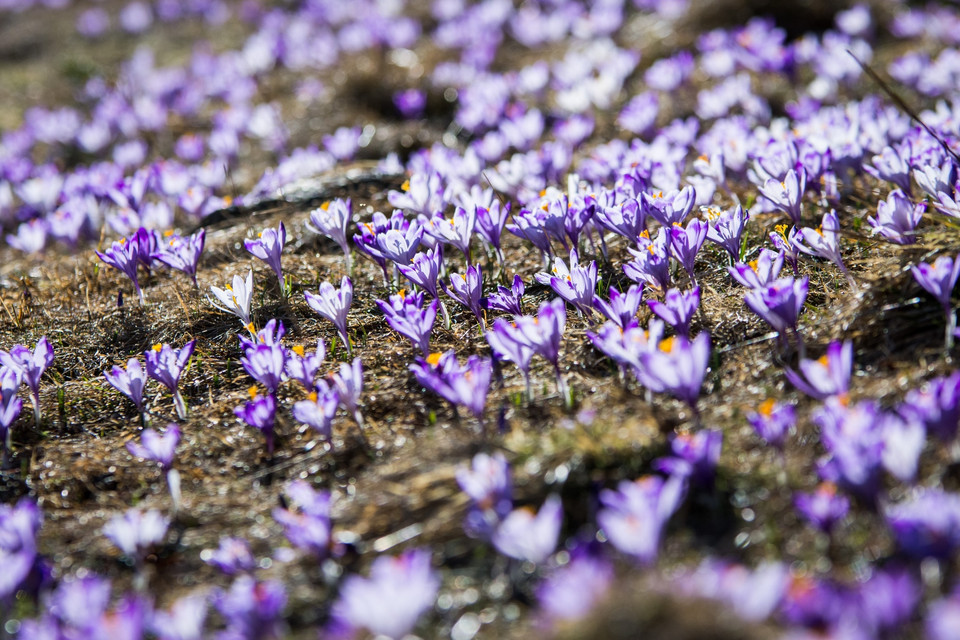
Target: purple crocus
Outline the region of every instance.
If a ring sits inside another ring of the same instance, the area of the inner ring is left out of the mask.
[[[875,503],[882,474],[884,450],[885,446],[883,429],[884,415],[873,401],[864,401],[848,406],[842,399],[830,398],[812,414],[812,421],[820,428],[821,440],[829,455],[818,462],[818,472],[822,479],[835,483],[871,504]]]
[[[786,256],[783,251],[775,252],[765,248],[760,251],[758,258],[748,263],[737,263],[727,269],[733,279],[745,287],[752,289],[759,289],[770,285],[777,279]]]
[[[507,288],[502,285],[497,285],[497,293],[491,295],[486,298],[484,304],[485,308],[504,311],[512,315],[522,315],[521,300],[525,292],[525,285],[522,279],[519,275],[515,275],[511,287]]]
[[[431,566],[431,554],[428,550],[411,549],[396,557],[380,556],[371,565],[369,578],[352,575],[344,579],[338,598],[331,611],[335,635],[352,635],[363,628],[373,635],[399,640],[413,629],[421,615],[433,607],[440,584],[440,577]]]
[[[226,575],[231,576],[241,573],[252,573],[256,567],[256,561],[246,540],[242,538],[232,537],[221,537],[217,550],[207,551],[201,554],[202,559],[207,563],[214,566]]]
[[[16,345],[8,352],[0,350],[0,364],[13,370],[17,371],[20,380],[28,386],[34,411],[35,423],[39,427],[41,416],[39,391],[41,377],[46,369],[54,362],[54,350],[45,335],[38,340],[33,350],[23,345]]]
[[[523,337],[517,327],[516,323],[511,323],[498,317],[494,322],[492,330],[485,333],[485,337],[488,342],[495,357],[501,361],[511,362],[517,365],[523,375],[528,399],[532,401],[532,389],[529,374],[530,363],[534,354],[534,350]]]
[[[681,264],[688,274],[693,285],[696,286],[696,277],[694,271],[695,259],[705,240],[709,229],[709,224],[695,218],[688,223],[686,228],[682,227],[677,223],[668,228],[670,235],[670,245],[672,254]]]
[[[526,345],[553,365],[559,391],[567,404],[571,401],[567,388],[560,371],[559,362],[560,347],[566,322],[566,311],[563,299],[557,298],[552,301],[542,303],[536,317],[526,316],[517,316],[513,319],[517,330],[513,335],[517,341]]]
[[[160,262],[191,277],[194,286],[198,287],[196,276],[198,262],[204,248],[205,236],[205,230],[201,229],[200,231],[185,238],[178,236],[171,237],[165,244],[161,245],[153,257]]]
[[[281,263],[281,256],[286,239],[286,232],[282,220],[276,230],[267,228],[259,234],[257,239],[244,239],[244,245],[247,251],[267,264],[277,276],[281,292],[285,292],[284,280]]]
[[[10,597],[16,594],[17,589],[30,578],[31,574],[39,570],[39,556],[37,550],[37,535],[42,523],[42,513],[37,504],[28,498],[21,498],[15,505],[0,505],[0,559],[3,563],[3,571],[0,575],[0,600],[8,602]]]
[[[479,265],[472,265],[467,268],[465,275],[453,274],[449,277],[450,283],[449,287],[441,280],[441,286],[447,295],[472,312],[482,326],[484,322],[482,303],[483,296],[482,287],[482,273]]]
[[[768,237],[776,250],[784,255],[784,260],[793,268],[794,276],[798,276],[799,256],[800,251],[797,244],[801,238],[800,231],[795,227],[789,227],[786,224],[776,225],[775,231],[769,233]]]
[[[706,238],[724,249],[729,254],[731,261],[735,262],[739,259],[743,233],[749,216],[738,203],[734,208],[724,211],[710,221],[710,225]]]
[[[600,556],[583,551],[572,554],[571,560],[565,565],[551,572],[540,584],[537,589],[537,598],[539,606],[539,616],[552,628],[558,628],[564,624],[576,621],[588,615],[597,603],[604,598],[612,586],[615,576],[612,564]]]
[[[589,319],[593,313],[593,303],[597,282],[597,266],[595,261],[591,261],[588,266],[580,266],[578,253],[575,248],[570,248],[569,267],[559,258],[554,259],[552,273],[541,272],[534,275],[539,283],[550,286],[556,294],[571,304],[582,314],[586,314]]]
[[[423,304],[424,298],[423,292],[408,294],[402,291],[397,294],[391,295],[388,303],[377,299],[376,303],[384,314],[390,328],[399,333],[410,340],[414,347],[420,349],[424,357],[429,356],[429,339],[435,322],[438,303],[436,299],[424,308]]]
[[[309,394],[307,399],[296,402],[293,407],[292,412],[295,419],[318,431],[325,440],[330,441],[332,437],[331,425],[339,405],[340,398],[337,390],[323,381],[319,381]]]
[[[457,468],[456,476],[459,486],[471,499],[471,506],[464,520],[464,529],[469,537],[486,539],[491,537],[498,524],[509,514],[512,508],[512,483],[509,465],[502,453],[497,452],[493,456],[483,453],[479,453],[473,457],[470,467],[461,466]]]
[[[793,239],[794,246],[800,251],[809,255],[819,256],[832,262],[849,278],[849,274],[842,260],[839,241],[839,233],[840,229],[837,215],[834,210],[824,215],[820,226],[816,229],[804,228],[800,229],[798,238]]]
[[[609,290],[609,301],[605,300],[598,296],[593,299],[593,307],[623,330],[636,325],[637,321],[636,317],[643,294],[643,284],[632,284],[624,294],[612,287]]]
[[[297,345],[287,350],[284,365],[284,373],[288,378],[298,381],[309,393],[314,387],[314,383],[317,372],[324,361],[326,353],[325,342],[318,338],[315,351],[308,354],[302,345]]]
[[[671,438],[671,448],[672,456],[658,459],[654,461],[654,469],[669,476],[680,476],[688,478],[695,484],[701,487],[709,487],[713,485],[716,469],[722,449],[723,434],[720,430],[706,429],[693,434],[678,434]]]
[[[757,433],[766,443],[782,452],[786,437],[795,430],[796,420],[796,413],[793,405],[778,403],[772,397],[760,404],[756,412],[747,413],[747,420]]]
[[[797,492],[794,502],[797,511],[803,518],[820,530],[829,534],[840,521],[845,517],[849,510],[850,503],[848,498],[838,491],[836,485],[827,481],[817,486],[812,493]]]
[[[637,370],[638,381],[654,392],[668,392],[689,405],[697,413],[696,405],[707,369],[710,353],[710,335],[702,332],[692,341],[682,337],[667,338],[661,341],[656,350],[643,351],[639,355],[641,365]]]
[[[780,340],[785,343],[787,331],[796,330],[799,314],[807,297],[809,285],[809,278],[805,276],[800,279],[789,277],[779,279],[766,286],[752,290],[745,294],[744,299],[745,304],[749,308],[780,334]]]
[[[923,423],[927,431],[933,434],[946,444],[956,438],[960,424],[960,372],[956,372],[947,377],[933,379],[920,389],[911,390],[907,395],[905,401],[898,410],[901,414]]]
[[[467,265],[470,265],[470,244],[476,224],[476,207],[470,207],[466,209],[462,207],[457,207],[453,217],[448,219],[439,213],[429,216],[421,215],[418,219],[425,233],[439,243],[448,244],[459,250],[464,254]]]
[[[899,189],[895,189],[883,200],[878,203],[876,218],[870,216],[867,220],[874,232],[891,242],[898,244],[911,244],[916,242],[915,231],[926,209],[926,203],[915,204]]]
[[[152,611],[149,627],[157,636],[159,640],[201,640],[204,636],[204,623],[207,614],[208,602],[206,594],[191,594],[177,599],[171,606],[170,611]]]
[[[305,225],[307,229],[327,237],[334,241],[344,253],[348,275],[352,273],[352,262],[350,246],[347,236],[348,227],[352,218],[351,211],[351,198],[345,200],[338,198],[331,201],[325,202],[318,208],[310,211],[310,221]]]
[[[310,308],[322,317],[332,322],[335,326],[347,350],[348,356],[352,354],[352,349],[347,330],[347,317],[353,298],[353,289],[352,282],[349,277],[343,276],[339,290],[327,281],[320,284],[318,296],[305,291],[305,298]]]
[[[297,480],[288,484],[284,492],[287,498],[284,508],[278,507],[274,508],[272,513],[275,520],[283,526],[286,537],[294,547],[306,551],[321,559],[326,558],[330,553],[333,541],[332,536],[332,524],[330,515],[331,493],[324,490],[316,491],[305,480]]]
[[[501,247],[501,237],[510,213],[510,207],[509,203],[502,207],[499,201],[495,201],[488,207],[477,206],[476,211],[477,226],[476,231],[484,243],[493,249],[497,258],[497,263],[502,266],[505,262]]]
[[[789,368],[785,369],[785,373],[788,379],[794,386],[807,395],[818,400],[823,400],[831,396],[844,396],[849,389],[853,357],[853,347],[852,342],[846,341],[842,343],[835,341],[830,343],[825,354],[818,360],[802,359],[799,364],[799,372]]]
[[[272,457],[274,448],[274,432],[276,408],[276,401],[272,392],[262,396],[257,394],[257,390],[255,386],[249,388],[250,399],[242,406],[234,408],[234,414],[248,425],[259,430],[265,436],[268,457]]]
[[[180,378],[194,350],[195,341],[190,341],[180,349],[176,349],[167,344],[156,344],[145,353],[147,375],[167,387],[174,394],[174,402],[178,417],[182,420],[186,418],[187,408],[178,388]]]
[[[603,227],[626,238],[631,241],[635,240],[645,229],[646,219],[646,211],[635,198],[630,198],[623,202],[612,206],[598,206],[595,215],[596,221]]]
[[[952,348],[956,319],[951,306],[951,295],[960,274],[960,256],[954,258],[944,255],[937,258],[932,265],[927,263],[921,263],[911,268],[915,280],[939,302],[944,311],[947,320],[946,324],[945,343],[947,349]]]
[[[680,225],[686,218],[692,210],[696,203],[696,190],[688,185],[678,192],[674,191],[664,195],[660,190],[651,194],[644,192],[641,196],[646,215],[657,221],[665,228],[669,228],[675,224]]]
[[[163,472],[172,468],[176,447],[179,442],[181,434],[179,426],[175,424],[169,424],[164,435],[152,429],[146,429],[142,432],[140,445],[132,441],[125,444],[131,455],[147,460],[158,462]]]
[[[951,557],[960,546],[960,495],[933,488],[920,489],[903,502],[887,506],[884,510],[884,514],[900,549],[909,556],[920,558],[933,556],[944,560]]]
[[[418,357],[410,368],[419,383],[426,388],[440,396],[455,406],[465,406],[481,424],[491,375],[491,364],[489,359],[482,359],[476,356],[471,356],[464,367],[460,365],[453,350],[441,354],[432,354],[425,359]]]
[[[806,186],[807,177],[805,169],[801,167],[798,171],[792,169],[788,170],[782,179],[768,178],[763,185],[759,187],[760,193],[778,209],[788,214],[795,225],[800,225],[802,216],[802,201]]]
[[[113,243],[111,247],[104,252],[96,251],[97,256],[105,263],[126,275],[132,282],[138,295],[140,305],[145,304],[144,296],[138,281],[137,269],[140,259],[138,244],[133,242],[128,242],[124,237]]]
[[[617,490],[603,490],[599,496],[603,507],[597,515],[597,522],[612,545],[620,551],[635,558],[643,564],[650,564],[656,559],[663,528],[680,505],[686,493],[686,481],[684,477],[672,476],[665,480],[658,476],[645,476],[633,482],[625,480],[619,483]]]
[[[360,429],[361,436],[364,437],[364,421],[361,411],[361,398],[364,386],[364,373],[361,359],[357,357],[350,363],[341,363],[338,370],[330,378],[339,395],[339,403],[353,418]]]
[[[5,451],[10,451],[12,444],[12,427],[21,412],[23,404],[16,394],[20,384],[20,376],[18,372],[5,366],[0,366],[0,402],[0,435],[3,441]]]
[[[277,581],[259,581],[248,575],[241,575],[235,579],[227,591],[217,590],[212,599],[215,607],[227,624],[227,628],[222,633],[223,638],[252,639],[283,637],[282,613],[286,603],[286,595],[283,584]]]
[[[241,363],[243,367],[252,378],[264,385],[270,394],[275,394],[284,378],[286,354],[285,349],[279,344],[256,343],[244,349],[244,354],[241,358]]]
[[[130,509],[123,514],[116,516],[110,520],[104,528],[103,532],[124,554],[138,562],[142,562],[146,552],[162,542],[165,537],[170,521],[157,510],[151,510],[144,512],[137,509]]]
[[[647,304],[652,311],[665,322],[674,328],[677,334],[684,337],[689,337],[690,322],[698,309],[700,302],[700,288],[696,287],[686,293],[674,288],[667,291],[663,302],[648,299]]]
[[[530,508],[516,508],[506,516],[495,531],[492,540],[495,547],[501,554],[526,562],[543,563],[556,548],[562,523],[563,509],[559,495],[550,495],[536,514]]]

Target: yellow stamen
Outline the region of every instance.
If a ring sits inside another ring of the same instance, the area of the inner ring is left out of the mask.
[[[245,328],[252,334],[256,334],[255,327],[252,321],[245,325]],[[235,297],[233,301],[236,301]]]
[[[254,384],[254,386],[250,386],[247,391],[251,399],[255,399],[257,395],[257,388]]]
[[[231,206],[233,203],[233,197],[229,196],[226,196],[223,198],[225,206]]]
[[[327,211],[328,210],[330,205],[330,201],[324,201],[319,207],[325,211]]]
[[[749,261],[748,264],[754,272],[757,272],[758,268],[758,260],[754,259],[756,260]]]
[[[672,351],[674,344],[674,337],[669,337],[659,342],[658,348],[665,353],[669,353]]]
[[[645,230],[640,233],[638,237],[641,237],[646,239],[650,239],[650,235],[648,230]]]
[[[316,391],[311,391],[308,395],[309,400],[313,402],[317,402],[318,396]]]
[[[164,237],[168,237],[172,236],[174,232],[173,231],[172,229],[168,230],[167,230],[163,232]]]
[[[829,361],[827,355],[823,355],[816,361],[820,364],[825,367],[829,367]]]
[[[768,399],[759,406],[758,410],[760,414],[768,418],[771,416],[776,403],[773,398]]]
[[[405,180],[401,186],[402,191],[409,191],[410,187],[410,183],[409,179]]]
[[[302,358],[305,354],[305,350],[303,345],[297,345],[291,348],[292,351]]]
[[[437,352],[429,354],[426,360],[431,366],[437,366],[441,358],[441,354]]]
[[[156,352],[160,352],[162,349],[162,344],[158,343],[152,346],[152,350]]]

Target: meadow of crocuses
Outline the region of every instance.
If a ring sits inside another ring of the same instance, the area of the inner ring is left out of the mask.
[[[770,3],[694,0],[303,0],[102,0],[0,0],[0,258],[0,637],[86,639],[455,638],[960,638],[960,398],[955,287],[960,271],[960,6],[896,1]]]

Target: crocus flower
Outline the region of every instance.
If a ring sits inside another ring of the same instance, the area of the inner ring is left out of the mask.
[[[823,444],[828,453],[826,457],[818,462],[818,471],[822,479],[836,484],[871,504],[875,502],[882,474],[884,446],[883,422],[884,416],[874,401],[863,401],[849,406],[837,398],[830,398],[812,416],[813,422],[819,427]]]
[[[252,573],[256,567],[256,561],[246,540],[242,538],[230,537],[221,537],[218,548],[207,555],[201,554],[205,562],[212,565],[225,574],[230,576],[240,573]]]
[[[923,262],[911,268],[915,280],[939,302],[944,311],[947,323],[945,343],[948,350],[952,345],[956,319],[950,303],[951,295],[960,274],[960,256],[953,258],[944,255],[937,258],[932,265]]]
[[[911,390],[907,395],[905,401],[899,408],[899,412],[923,423],[927,431],[937,436],[942,442],[947,443],[955,439],[960,425],[960,372],[956,372],[945,378],[937,378],[928,382],[923,388]]]
[[[749,308],[780,334],[780,340],[784,341],[788,330],[796,330],[799,314],[807,297],[809,285],[809,278],[805,276],[799,280],[791,277],[781,278],[766,286],[749,291],[744,297],[745,304]]]
[[[364,420],[361,411],[361,397],[364,386],[364,373],[361,359],[357,357],[350,363],[341,363],[338,370],[330,378],[339,395],[339,403],[354,419],[361,431],[363,437]]]
[[[169,424],[164,435],[152,429],[146,429],[142,432],[140,445],[130,440],[126,445],[128,451],[134,456],[159,463],[162,470],[167,471],[172,467],[176,447],[180,439],[181,432],[179,426],[175,424]]]
[[[243,367],[251,377],[264,385],[270,394],[275,394],[284,378],[286,354],[284,348],[278,344],[269,344],[259,343],[245,349],[240,361]]]
[[[40,426],[40,400],[39,396],[40,380],[45,370],[54,362],[54,351],[47,338],[43,336],[38,341],[33,350],[23,345],[16,345],[8,352],[0,350],[0,364],[17,371],[22,382],[26,384],[30,390],[31,401],[33,405],[36,426]]]
[[[391,190],[388,194],[389,204],[398,209],[407,209],[415,213],[429,215],[438,210],[442,210],[444,205],[442,179],[439,173],[419,173],[414,173],[402,186],[403,191]]]
[[[186,419],[187,407],[178,389],[179,381],[181,375],[194,350],[195,341],[190,341],[180,349],[176,349],[167,344],[155,344],[151,349],[145,353],[147,375],[164,385],[173,393],[176,411],[181,420]]]
[[[643,352],[656,350],[663,336],[665,324],[657,319],[651,319],[646,330],[635,324],[626,328],[622,328],[612,322],[604,323],[597,334],[587,332],[588,337],[597,349],[615,361],[620,366],[622,377],[626,372],[627,368],[634,370],[640,378],[639,370],[642,366],[640,357]]]
[[[459,364],[454,351],[450,350],[443,354],[432,354],[427,359],[419,358],[409,367],[419,383],[455,406],[465,406],[481,424],[491,375],[491,364],[489,359],[482,359],[476,356],[471,356],[464,367]]]
[[[642,205],[645,209],[646,215],[653,218],[665,228],[669,228],[675,224],[679,225],[689,215],[696,203],[696,190],[692,187],[688,186],[679,191],[670,192],[665,195],[661,192],[647,193],[641,193]]]
[[[351,211],[351,198],[345,200],[338,198],[324,203],[318,208],[310,211],[310,221],[305,225],[309,230],[327,237],[334,241],[344,253],[348,274],[352,274],[352,263],[350,247],[347,235],[347,229],[352,218]]]
[[[409,339],[415,348],[419,347],[424,357],[429,356],[429,338],[435,322],[437,310],[437,303],[436,299],[429,306],[423,307],[423,292],[406,294],[402,291],[397,294],[391,295],[388,303],[377,299],[376,303],[384,314],[390,328]]]
[[[339,395],[336,389],[331,387],[325,381],[319,381],[306,400],[301,400],[294,404],[292,412],[295,419],[311,427],[320,433],[328,442],[332,436],[331,425],[339,405]]]
[[[729,209],[710,219],[710,226],[707,232],[707,239],[721,247],[729,254],[731,261],[735,262],[739,259],[743,232],[749,216],[738,203],[733,209]]]
[[[667,392],[685,402],[696,412],[696,405],[709,360],[710,350],[710,335],[702,332],[694,340],[690,341],[682,337],[669,338],[661,341],[656,350],[640,352],[640,367],[637,371],[638,379],[643,385],[655,392]]]
[[[465,276],[458,274],[452,274],[449,279],[450,283],[449,287],[441,280],[441,286],[446,294],[473,313],[482,326],[484,322],[483,311],[481,303],[483,299],[482,284],[482,273],[479,265],[472,265],[465,271]]]
[[[7,601],[17,590],[38,568],[37,537],[42,521],[42,514],[39,507],[30,498],[21,498],[15,505],[0,505],[0,560],[3,564],[3,570],[0,574],[0,599]]]
[[[443,265],[443,255],[442,246],[438,246],[433,249],[415,254],[409,265],[398,265],[400,272],[413,284],[423,289],[435,298],[439,298],[438,289],[438,278]]]
[[[614,576],[613,566],[603,558],[587,552],[574,554],[569,563],[551,572],[540,584],[537,589],[537,597],[540,615],[549,626],[554,627],[580,619],[588,615],[597,603],[602,600],[613,584]]]
[[[476,223],[476,207],[470,207],[466,209],[462,207],[457,207],[453,217],[448,219],[439,213],[429,216],[421,215],[418,219],[423,228],[424,233],[428,235],[436,241],[443,244],[449,244],[463,253],[466,259],[467,265],[471,264],[469,246]]]
[[[770,285],[777,279],[786,256],[783,251],[775,252],[765,248],[762,249],[758,258],[748,263],[737,263],[727,269],[733,279],[745,287],[752,289],[759,289]]]
[[[654,313],[668,324],[674,328],[678,335],[688,337],[690,323],[700,305],[700,288],[696,287],[687,293],[674,288],[670,289],[666,292],[664,301],[650,300],[646,303]]]
[[[151,510],[144,512],[137,509],[130,509],[122,515],[116,516],[110,520],[104,528],[104,533],[125,555],[140,562],[147,551],[159,544],[164,540],[170,521],[157,510]]]
[[[273,509],[273,518],[283,526],[286,537],[294,547],[310,553],[321,559],[326,558],[330,553],[332,542],[332,525],[330,515],[331,494],[327,491],[316,491],[305,480],[296,480],[287,485],[285,493],[288,499],[286,508],[277,507]]]
[[[174,269],[182,272],[190,276],[195,287],[197,287],[196,271],[199,259],[204,247],[205,237],[205,230],[201,229],[200,231],[185,238],[177,236],[171,237],[165,244],[161,245],[158,251],[154,256],[156,260]]]
[[[774,447],[779,451],[783,450],[786,437],[795,430],[796,420],[796,413],[793,405],[779,403],[771,398],[763,402],[758,408],[756,412],[747,413],[747,420],[761,438],[768,444]]]
[[[389,229],[375,237],[376,246],[381,256],[398,264],[408,265],[417,251],[424,233],[424,228],[414,222],[409,224],[405,230]]]
[[[830,261],[837,265],[843,273],[849,277],[847,270],[842,260],[839,241],[839,224],[837,215],[834,210],[824,215],[821,225],[816,229],[804,228],[800,229],[800,237],[793,240],[793,244],[800,251],[807,254],[821,257]]]
[[[722,447],[723,434],[719,430],[705,429],[692,435],[684,434],[679,434],[671,438],[671,451],[673,456],[654,460],[654,466],[656,470],[669,476],[680,476],[688,478],[697,485],[703,487],[708,487],[712,486]]]
[[[245,327],[250,324],[250,307],[253,291],[253,279],[251,269],[245,279],[237,275],[233,275],[232,286],[228,284],[224,290],[212,285],[211,290],[215,297],[221,302],[222,306],[217,304],[211,300],[212,304],[219,309],[235,315],[239,318]]]
[[[819,484],[812,493],[797,492],[794,502],[797,512],[806,520],[825,533],[830,533],[833,529],[847,514],[850,506],[849,499],[837,490],[836,485],[827,482]]]
[[[586,314],[589,318],[593,313],[593,303],[597,282],[597,266],[595,261],[591,261],[588,266],[580,266],[578,254],[575,248],[571,248],[569,258],[570,264],[569,268],[561,259],[555,257],[551,273],[540,272],[534,275],[539,283],[550,286],[556,294],[574,306],[582,314]]]
[[[9,393],[5,388],[4,392],[0,398],[0,436],[2,436],[5,451],[10,451],[12,444],[12,426],[20,414],[22,409],[22,402],[16,395],[16,388],[19,387],[19,381],[13,371],[3,367],[2,371],[4,382],[13,378],[17,383]]]
[[[502,453],[498,452],[491,456],[484,453],[479,453],[473,457],[470,467],[461,466],[457,468],[456,476],[459,486],[471,499],[471,506],[464,521],[464,529],[469,537],[485,539],[491,537],[498,524],[509,514],[512,508],[512,483],[509,465]]]
[[[910,171],[909,148],[902,149],[908,153],[902,154],[890,146],[885,146],[880,155],[874,155],[872,159],[873,165],[863,164],[864,171],[878,179],[893,183],[899,188],[894,191],[910,193],[911,188],[910,179]]]
[[[521,300],[525,292],[525,285],[522,279],[519,275],[515,275],[510,289],[499,284],[497,288],[497,293],[491,295],[486,298],[484,304],[485,308],[504,311],[513,315],[522,315]]]
[[[846,341],[842,343],[834,341],[830,343],[824,356],[816,360],[802,359],[799,364],[799,373],[789,368],[785,369],[785,373],[789,381],[797,388],[812,398],[823,400],[831,396],[842,396],[846,394],[849,388],[853,358],[853,347],[852,342]]]
[[[798,261],[800,252],[797,244],[801,238],[801,232],[795,227],[789,227],[785,224],[775,226],[775,231],[769,233],[768,237],[777,251],[783,253],[784,259],[792,268],[795,276],[798,276]]]
[[[938,599],[928,605],[925,620],[925,637],[931,640],[956,640],[957,630],[960,626],[960,592],[955,588],[952,594],[946,597]]]
[[[878,234],[890,242],[901,244],[911,244],[916,241],[915,230],[921,219],[926,208],[925,203],[913,204],[901,189],[896,189],[888,195],[886,200],[878,203],[876,218],[870,216],[867,220],[873,230],[873,234]]]
[[[669,227],[672,254],[681,264],[688,274],[692,283],[696,287],[696,279],[694,271],[695,258],[706,238],[709,228],[709,224],[697,219],[689,221],[686,228],[682,227],[678,224]]]
[[[172,605],[169,611],[153,611],[151,617],[150,628],[160,640],[201,640],[204,636],[204,623],[207,614],[208,602],[205,595],[195,595],[191,594],[177,599]]]
[[[543,563],[556,548],[563,518],[563,507],[558,495],[550,495],[536,514],[531,509],[525,508],[515,509],[506,516],[497,528],[492,539],[495,548],[501,553],[509,557],[528,562]]]
[[[523,209],[512,217],[512,223],[506,224],[505,229],[512,234],[528,241],[532,244],[541,252],[545,265],[553,254],[549,236],[543,224],[543,211],[534,211]]]
[[[643,294],[643,284],[633,284],[628,289],[625,294],[612,287],[608,291],[609,301],[605,300],[598,296],[593,299],[593,306],[611,321],[624,330],[631,326],[635,326],[637,322],[636,317]]]
[[[96,251],[97,256],[105,263],[125,274],[132,282],[138,295],[141,306],[145,303],[143,293],[138,282],[137,268],[139,261],[139,252],[137,244],[122,238],[115,243],[103,253]]]
[[[884,514],[900,549],[908,555],[919,558],[932,557],[947,559],[951,557],[960,545],[960,496],[934,488],[925,488],[917,491],[905,501],[887,506],[884,510]]]
[[[262,329],[254,332],[252,324],[246,327],[249,332],[249,337],[244,334],[237,334],[241,347],[244,352],[255,348],[259,345],[265,345],[271,347],[276,347],[281,346],[281,340],[285,334],[286,330],[282,322],[276,319],[270,319]]]
[[[281,255],[286,239],[285,226],[281,220],[277,229],[266,229],[259,234],[257,239],[244,239],[244,245],[247,251],[267,264],[274,272],[277,277],[281,291],[285,291],[284,280],[281,263]]]
[[[552,301],[542,303],[535,318],[530,316],[515,316],[514,321],[517,331],[513,333],[516,340],[526,345],[553,365],[557,381],[558,390],[565,399],[565,404],[570,401],[568,392],[560,371],[559,362],[560,347],[566,322],[566,312],[562,298],[557,298]]]
[[[646,211],[635,198],[630,198],[621,203],[613,206],[598,206],[595,215],[596,221],[603,227],[632,241],[644,231],[646,222]]]
[[[420,616],[433,606],[440,586],[440,577],[431,567],[430,551],[411,549],[396,557],[380,556],[371,565],[369,578],[352,575],[345,579],[340,589],[339,597],[332,609],[333,626],[343,635],[365,629],[374,635],[399,640],[412,630]]]
[[[528,399],[532,399],[532,389],[529,374],[530,363],[535,351],[522,336],[516,324],[499,318],[494,321],[493,330],[486,332],[485,336],[496,358],[501,361],[511,362],[517,365],[524,378]]]
[[[510,212],[510,205],[501,206],[500,201],[495,201],[488,207],[477,206],[476,211],[477,224],[476,230],[482,241],[494,250],[499,265],[503,265],[504,259],[501,247],[501,237]]]
[[[129,358],[126,369],[114,365],[110,371],[105,371],[104,375],[109,384],[133,401],[139,413],[144,415],[143,393],[147,380],[146,374],[137,358]]]
[[[805,169],[801,167],[798,172],[793,169],[788,170],[782,180],[771,178],[767,179],[763,186],[759,187],[760,193],[778,209],[787,213],[795,225],[800,225],[802,216],[802,201],[806,185],[807,178]]]
[[[305,291],[305,298],[310,308],[322,317],[331,321],[335,326],[347,350],[349,356],[352,350],[347,330],[347,317],[353,298],[353,286],[349,277],[343,276],[339,290],[327,281],[321,283],[318,296]]]
[[[777,562],[762,562],[754,570],[738,564],[707,558],[694,571],[680,571],[673,580],[674,587],[682,595],[719,601],[745,620],[760,622],[774,614],[787,591],[789,584],[789,570],[784,564]]]
[[[259,581],[248,575],[238,576],[227,591],[218,590],[213,597],[213,603],[227,625],[223,638],[260,639],[283,637],[282,613],[286,603],[286,594],[282,583],[275,581]]]
[[[274,431],[276,408],[276,401],[272,393],[259,397],[255,386],[248,389],[251,400],[246,402],[243,406],[234,408],[234,414],[248,425],[261,431],[266,439],[267,455],[272,458],[274,447]]]
[[[616,491],[607,489],[600,492],[600,500],[603,506],[597,516],[597,521],[609,541],[620,551],[634,557],[643,564],[651,564],[656,558],[663,529],[671,516],[679,507],[686,493],[686,482],[684,477],[671,477],[665,480],[657,476],[645,476],[633,482],[627,481],[620,482]]]
[[[325,343],[322,339],[318,339],[315,351],[308,354],[302,345],[297,345],[289,349],[286,353],[284,368],[284,374],[289,378],[298,381],[308,392],[314,388],[314,383],[317,371],[324,361],[326,353]]]

